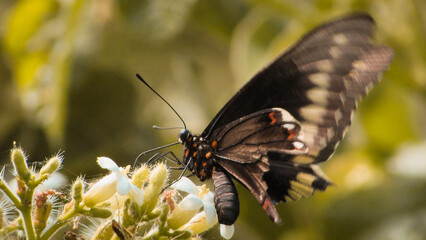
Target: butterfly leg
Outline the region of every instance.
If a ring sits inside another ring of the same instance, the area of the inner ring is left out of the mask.
[[[165,157],[169,160],[180,165],[184,165],[174,153],[175,152],[169,151],[168,153],[173,157],[171,158],[166,155]]]
[[[188,168],[192,161],[192,159],[191,157],[188,161],[188,162],[185,166],[182,172],[178,178],[171,183],[169,184],[165,187],[164,187],[160,193],[161,194],[164,190],[168,188],[172,185],[177,182],[181,179],[185,172]]]

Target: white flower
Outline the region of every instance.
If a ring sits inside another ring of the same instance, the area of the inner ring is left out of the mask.
[[[201,187],[197,187],[192,181],[185,177],[182,177],[180,180],[171,186],[172,188],[189,193],[179,204],[185,210],[192,210],[199,209],[204,205],[204,210],[206,214],[207,219],[207,223],[210,224],[215,220],[216,214],[215,208],[213,204],[214,195],[204,185]]]
[[[123,196],[128,195],[140,206],[142,205],[143,201],[143,195],[141,190],[130,182],[127,176],[127,171],[119,167],[114,161],[109,158],[105,157],[99,157],[97,161],[102,168],[107,169],[111,171],[111,173],[100,180],[89,189],[85,194],[83,198],[84,202],[87,206],[94,206],[99,203],[103,202],[113,197],[115,193]]]
[[[189,194],[181,200],[169,218],[168,223],[171,228],[190,229],[195,233],[202,232],[210,228],[217,222],[217,218],[215,208],[213,204],[213,193],[208,190],[205,185],[198,187],[190,180],[184,176],[177,182],[170,187]],[[203,211],[197,214],[197,213],[203,206]]]
[[[192,181],[185,177],[181,177],[183,178],[171,186],[172,188],[189,193],[178,205],[184,210],[190,211],[191,210],[197,210],[204,206],[204,211],[197,214],[188,222],[179,229],[190,229],[196,234],[203,232],[212,227],[217,221],[216,213],[214,205],[214,194],[206,189],[204,184],[202,187],[197,187]],[[228,239],[232,238],[234,231],[234,225],[228,225],[220,224],[220,233],[223,238]]]

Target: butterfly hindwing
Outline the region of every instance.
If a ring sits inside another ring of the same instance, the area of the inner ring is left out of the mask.
[[[302,140],[303,135],[301,133],[299,123],[286,111],[280,108],[264,109],[231,122],[215,131],[211,137],[217,141],[218,145],[215,156],[224,159],[241,163],[251,163],[259,161],[261,157],[266,155],[270,152],[275,152],[290,155],[297,155],[306,153],[307,149]]]
[[[216,161],[230,174],[247,188],[253,194],[267,214],[277,223],[281,222],[273,203],[280,201],[271,198],[268,194],[268,184],[263,178],[264,174],[270,171],[270,156],[288,156],[285,161],[289,161],[296,156],[307,152],[307,148],[303,142],[303,133],[297,121],[285,110],[276,108],[262,110],[246,116],[232,122],[216,130],[212,136],[217,142],[217,148],[214,154]]]

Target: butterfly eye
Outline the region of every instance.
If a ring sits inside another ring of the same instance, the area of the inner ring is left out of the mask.
[[[188,130],[186,129],[182,129],[179,134],[179,142],[183,144],[184,143],[187,141],[190,134]]]

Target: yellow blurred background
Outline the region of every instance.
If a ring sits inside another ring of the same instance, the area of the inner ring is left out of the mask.
[[[0,6],[0,163],[6,163],[13,140],[24,148],[32,161],[40,161],[60,151],[64,151],[65,160],[62,172],[72,179],[80,175],[97,176],[99,169],[95,162],[97,156],[108,156],[123,165],[132,164],[137,155],[145,150],[176,141],[178,130],[153,130],[152,125],[181,126],[181,122],[165,104],[135,78],[138,72],[180,113],[193,133],[200,133],[226,101],[254,74],[305,33],[323,22],[354,11],[369,12],[377,22],[376,41],[393,47],[395,53],[393,62],[380,83],[360,105],[351,128],[335,155],[321,166],[335,184],[324,193],[318,193],[313,197],[277,207],[285,225],[276,227],[268,218],[248,191],[239,186],[241,215],[236,224],[236,232],[233,239],[376,239],[426,240],[426,2],[422,0],[318,0],[314,1],[280,0],[218,0],[214,1],[190,0],[145,0],[141,1],[121,0],[1,0]],[[219,239],[218,228],[213,229],[203,236],[207,239]],[[183,147],[178,146],[173,149],[179,157]]]

